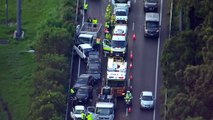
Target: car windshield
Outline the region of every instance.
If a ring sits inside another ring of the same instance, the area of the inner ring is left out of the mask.
[[[156,3],[158,1],[154,0],[145,0],[149,3]]]
[[[127,3],[128,0],[115,0],[115,3]]]
[[[111,44],[113,45],[111,46],[115,48],[116,47],[122,48],[126,47],[126,41],[116,41],[112,40]]]
[[[80,37],[78,38],[80,43],[84,43],[89,44],[91,43],[91,39],[89,38]]]
[[[116,14],[116,16],[127,16],[126,12],[124,11],[117,11]]]
[[[76,82],[76,83],[81,84],[87,84],[87,79],[86,78],[82,79],[84,78],[79,78]]]
[[[149,21],[147,22],[146,23],[146,28],[153,29],[157,29],[159,26],[159,22],[155,22],[151,21],[153,22]]]
[[[96,111],[97,114],[104,115],[109,115],[113,113],[113,108],[97,108]]]
[[[88,58],[89,63],[99,63],[99,61],[100,63],[99,58]]]
[[[153,100],[152,96],[144,96],[143,95],[142,100],[148,101],[152,101]]]
[[[113,87],[124,87],[126,85],[124,83],[126,82],[123,80],[118,80],[120,81],[116,80],[108,80],[108,86]]]
[[[80,114],[84,112],[83,110],[75,110],[74,114]]]
[[[77,94],[86,94],[88,91],[88,89],[84,88],[80,88],[79,90],[78,88]]]
[[[86,53],[90,54],[88,52],[92,51],[94,49],[90,48],[86,48],[88,49],[84,49],[85,53]]]

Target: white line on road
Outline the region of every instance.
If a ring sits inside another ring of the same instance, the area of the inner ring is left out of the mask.
[[[133,21],[132,27],[132,31],[134,31],[134,25],[135,25]]]
[[[155,80],[155,108],[153,114],[153,120],[157,119],[156,118],[156,104],[157,94],[157,90],[158,86],[157,88],[158,82],[158,76],[159,62],[160,47],[160,41],[161,43],[160,39],[161,41],[160,36],[160,34],[158,40],[157,54],[156,65]],[[163,4],[163,0],[161,0],[160,13],[160,22],[159,20],[160,27],[162,24],[161,25],[162,18],[162,12]],[[161,34],[161,31],[160,32]]]
[[[81,62],[81,58],[79,57],[78,67],[78,71],[77,75],[79,76],[76,77],[79,77],[80,72],[80,68],[81,64],[80,66]]]
[[[134,0],[134,3],[136,3],[136,0]]]

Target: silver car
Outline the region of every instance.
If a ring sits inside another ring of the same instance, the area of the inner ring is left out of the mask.
[[[140,95],[140,108],[143,109],[154,109],[154,102],[153,93],[150,91],[142,91]]]

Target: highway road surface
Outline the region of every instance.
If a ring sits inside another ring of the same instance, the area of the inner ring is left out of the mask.
[[[128,31],[128,47],[129,53],[132,49],[134,55],[133,62],[133,69],[130,71],[133,75],[133,81],[130,82],[133,87],[133,108],[131,113],[126,116],[125,110],[125,106],[124,102],[121,98],[117,107],[116,116],[116,120],[161,120],[160,111],[160,88],[162,84],[162,76],[159,62],[165,40],[168,38],[168,28],[169,18],[168,13],[169,9],[168,7],[169,5],[168,0],[163,0],[159,1],[159,10],[161,18],[161,28],[160,35],[159,39],[144,39],[144,17],[143,4],[144,4],[143,0],[132,0],[132,6],[131,11],[129,16]],[[92,18],[96,17],[104,26],[105,13],[105,9],[109,1],[107,0],[85,0],[89,5],[88,11],[85,17],[85,21],[88,16]],[[156,100],[156,105],[154,111],[141,111],[139,105],[139,96],[142,90],[147,90],[151,91],[155,94]],[[78,56],[74,57],[72,78],[73,82],[79,74],[85,73],[86,68],[86,64],[79,60]],[[106,70],[106,58],[102,55],[102,70],[103,76],[105,76]],[[132,40],[132,36],[135,32],[136,36],[136,40],[134,41]]]

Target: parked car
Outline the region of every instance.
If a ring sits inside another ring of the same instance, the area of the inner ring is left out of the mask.
[[[74,44],[73,48],[79,56],[80,58],[86,61],[90,51],[93,51],[93,49],[91,45],[89,44],[81,44],[77,46],[75,45]]]
[[[82,120],[82,116],[81,113],[82,113],[86,114],[86,110],[84,106],[80,105],[76,105],[71,111],[70,114],[72,119],[75,120]]]
[[[158,10],[158,1],[156,0],[144,0],[144,11],[147,12],[157,12]]]
[[[89,52],[87,64],[87,66],[90,64],[96,63],[101,64],[101,60],[99,54],[99,52],[97,51],[92,51],[90,52]]]
[[[87,69],[86,73],[89,74],[94,77],[94,82],[96,83],[101,81],[101,64],[97,63],[90,63],[87,67]]]
[[[142,91],[140,95],[140,108],[143,109],[152,109],[150,110],[154,109],[154,102],[153,93],[150,91]]]
[[[77,90],[79,87],[91,85],[92,87],[94,84],[94,77],[88,74],[81,74],[77,79],[76,83],[74,84],[73,88]]]
[[[87,104],[88,103],[91,98],[92,100],[92,96],[93,88],[90,86],[86,86],[82,87],[79,87],[76,94],[75,103],[80,104]]]

